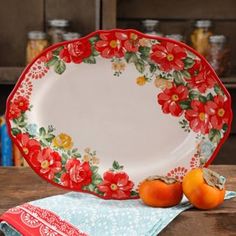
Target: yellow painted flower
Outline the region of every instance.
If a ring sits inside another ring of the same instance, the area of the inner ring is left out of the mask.
[[[150,39],[145,38],[141,38],[140,40],[139,38],[139,44],[143,47],[150,47],[151,45],[151,43]]]
[[[124,62],[118,61],[117,62],[113,62],[112,65],[112,69],[116,72],[121,72],[125,70],[125,66],[126,66]]]
[[[85,162],[89,162],[91,160],[91,156],[89,154],[85,154],[83,157],[83,161]]]
[[[172,82],[166,79],[162,78],[158,76],[158,78],[157,76],[154,82],[155,86],[159,88],[164,89],[168,88],[168,89],[172,88],[173,84],[172,86]]]
[[[94,165],[99,164],[99,158],[98,158],[95,156],[92,157],[92,162]]]
[[[88,147],[84,149],[84,152],[89,153],[90,153],[91,149]]]
[[[136,79],[136,83],[141,86],[146,85],[144,84],[148,81],[147,80],[145,76],[141,76]]]
[[[72,138],[68,135],[64,133],[61,133],[52,140],[52,144],[56,147],[66,149],[71,149],[73,145]]]

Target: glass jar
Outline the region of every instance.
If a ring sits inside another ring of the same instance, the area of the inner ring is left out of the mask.
[[[64,41],[63,40],[63,34],[66,33],[69,26],[69,21],[65,19],[53,19],[48,21],[48,34],[50,43],[52,44],[60,42]]]
[[[81,36],[79,33],[75,32],[66,32],[68,33],[64,33],[63,36],[62,35],[64,41],[72,40],[80,38]]]
[[[184,42],[184,38],[183,35],[179,34],[167,34],[169,35],[165,35],[165,37],[178,41]]]
[[[212,21],[208,20],[199,20],[195,22],[195,28],[192,32],[190,38],[191,36],[191,44],[194,49],[204,56],[206,56],[206,54],[208,49],[209,37],[213,34],[212,31]]]
[[[37,56],[48,46],[48,42],[46,37],[46,33],[41,31],[31,31],[29,32],[28,33],[28,39],[26,51],[26,61],[27,65],[29,63]]]
[[[207,57],[206,57],[208,61],[211,65],[219,77],[220,76],[225,76],[229,74],[230,68],[230,51],[227,45],[227,40],[225,36],[223,35],[214,35],[209,37],[209,45]]]
[[[157,20],[145,19],[147,20],[143,20],[142,23],[142,24],[144,31],[145,34],[160,36],[162,36],[164,35],[160,32],[159,27],[160,22]]]

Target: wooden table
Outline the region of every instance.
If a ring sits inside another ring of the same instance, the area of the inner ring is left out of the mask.
[[[170,236],[174,235],[177,236],[189,235],[193,236],[206,235],[229,235],[231,236],[236,235],[236,198],[224,202],[222,206],[214,210],[206,211],[202,211],[194,209],[191,209],[184,212],[179,216],[162,231],[160,235],[163,236],[167,235]],[[45,197],[57,194],[65,193],[66,191],[47,183],[36,175],[30,168],[19,168],[13,167],[5,168],[1,167],[0,170],[0,215],[9,208],[10,208],[23,203]],[[222,165],[218,166],[211,166],[211,169],[217,171],[228,178],[226,186],[228,190],[236,190],[236,165],[232,166],[226,165]]]

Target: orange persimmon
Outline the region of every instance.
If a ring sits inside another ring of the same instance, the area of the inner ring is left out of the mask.
[[[153,176],[155,177],[150,177],[141,182],[138,189],[139,191],[139,195],[143,202],[147,205],[154,207],[170,207],[179,204],[183,196],[182,185],[181,183],[172,178],[167,177]]]
[[[225,178],[217,173],[206,168],[196,168],[198,169],[194,169],[187,173],[183,180],[182,187],[183,185],[183,191],[185,195],[191,203],[193,205],[197,208],[202,209],[210,209],[214,208],[218,206],[223,202],[225,194],[225,189],[224,185],[225,181]]]

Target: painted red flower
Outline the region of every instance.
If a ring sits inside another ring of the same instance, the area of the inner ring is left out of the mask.
[[[179,70],[184,70],[184,65],[183,58],[184,60],[187,56],[185,49],[173,43],[169,42],[161,42],[163,43],[153,45],[152,48],[152,52],[150,56],[152,60],[159,64],[160,65],[160,69],[167,72],[172,70],[172,69],[180,71]]]
[[[15,119],[20,117],[21,113],[21,111],[16,104],[12,103],[11,103],[9,108],[9,112],[8,115],[9,119]]]
[[[220,95],[216,95],[215,97],[214,95],[213,101],[207,101],[206,106],[206,110],[207,112],[210,116],[210,122],[213,128],[221,130],[224,124],[228,124],[230,116],[229,109],[229,103],[227,99],[226,101],[224,97]]]
[[[63,173],[61,177],[61,181],[62,185],[72,188],[72,189],[81,190],[83,186],[85,186],[91,183],[92,179],[92,172],[90,166],[88,162],[81,163],[80,160],[72,158],[68,160],[65,166],[66,170],[66,173]]]
[[[167,173],[167,176],[170,177],[174,178],[178,181],[182,182],[182,181],[184,177],[188,171],[185,167],[177,167],[171,170],[171,171]]]
[[[98,187],[99,191],[103,192],[104,193],[104,197],[111,198],[120,199],[130,197],[131,191],[134,185],[134,184],[130,179],[129,181],[129,176],[124,172],[115,173],[111,171],[106,171],[103,176],[104,180],[103,181]]]
[[[202,68],[202,69],[199,73],[194,76],[193,76],[189,79],[188,80],[188,85],[192,88],[197,88],[201,93],[205,93],[207,89],[209,89],[213,87],[216,83],[216,82],[211,72],[204,68]]]
[[[190,163],[190,165],[191,169],[198,168],[199,167],[201,163],[200,162],[200,156],[197,154],[196,154],[191,158]]]
[[[183,112],[182,108],[180,107],[179,102],[185,100],[188,96],[188,90],[185,86],[181,85],[179,86],[173,86],[173,87],[169,89],[167,88],[161,93],[157,95],[158,102],[162,107],[162,109],[164,113],[171,113],[171,115],[176,116],[180,116]]]
[[[98,52],[100,52],[101,56],[105,58],[109,58],[116,57],[120,58],[124,56],[125,50],[124,45],[124,41],[128,39],[127,35],[123,33],[119,32],[114,32],[110,33],[102,33],[98,36],[100,36],[100,40],[96,42],[95,47]],[[128,42],[126,46],[129,48],[133,48],[132,47],[128,45]]]
[[[26,98],[22,96],[20,96],[16,98],[13,102],[21,111],[25,111],[29,109],[29,100]]]
[[[64,46],[65,47],[61,50],[59,55],[61,59],[67,63],[73,62],[79,64],[77,63],[81,63],[83,60],[91,55],[91,45],[89,41],[85,40],[84,41],[80,41],[74,42]]]
[[[127,39],[124,42],[124,48],[129,52],[137,52],[139,48],[139,40],[138,35],[134,33],[131,33],[127,35]]]
[[[47,147],[42,150],[35,155],[34,158],[31,158],[31,161],[34,166],[39,170],[39,172],[45,176],[50,180],[52,180],[54,177],[55,173],[57,173],[61,171],[62,166],[61,161],[61,157],[58,152],[52,150],[51,148]]]
[[[203,134],[209,133],[209,129],[211,128],[210,122],[210,118],[208,112],[207,114],[206,106],[205,104],[197,100],[192,100],[191,103],[191,109],[187,110],[185,114],[186,119],[189,121],[189,125],[191,129],[195,132],[200,132]]]
[[[33,139],[31,139],[27,133],[19,133],[21,134],[17,134],[16,137],[17,140],[20,144],[24,153],[24,156],[30,158],[34,159],[35,157],[36,156],[37,156],[41,149],[41,145],[40,144],[37,140]]]

